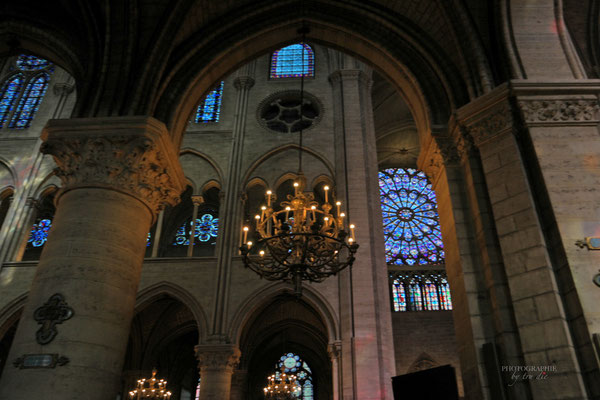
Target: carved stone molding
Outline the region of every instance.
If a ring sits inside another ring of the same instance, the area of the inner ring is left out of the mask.
[[[50,297],[48,301],[42,306],[36,309],[34,313],[34,318],[41,326],[36,333],[36,342],[43,345],[50,343],[55,338],[58,333],[56,326],[71,318],[74,313],[73,309],[67,304],[64,298],[61,294],[57,293]]]
[[[519,100],[518,104],[526,123],[543,123],[566,122],[597,122],[599,108],[598,101],[594,99],[561,99],[557,100]]]
[[[59,120],[50,120],[42,133],[43,142],[41,149],[42,153],[52,155],[57,165],[56,174],[62,181],[63,186],[57,197],[69,190],[81,187],[103,187],[123,192],[134,196],[147,205],[156,215],[165,205],[176,205],[179,201],[179,196],[185,185],[182,170],[164,125],[155,119],[143,117],[116,117],[106,118]]]
[[[248,76],[241,76],[234,79],[234,87],[238,90],[246,89],[247,90],[253,87],[255,83],[255,81],[252,77]]]
[[[371,88],[373,81],[369,75],[365,72],[361,70],[355,69],[342,69],[332,72],[329,76],[329,80],[332,84],[336,84],[344,80],[356,80],[365,85],[369,88]]]
[[[74,84],[64,82],[62,83],[56,83],[53,87],[53,93],[58,96],[65,96],[71,94],[74,90]]]
[[[197,345],[195,348],[196,356],[198,363],[198,367],[201,372],[206,370],[213,371],[223,371],[231,373],[239,365],[241,353],[237,346],[231,345]]]
[[[331,360],[339,360],[341,356],[342,346],[342,345],[341,341],[336,341],[328,344],[328,354]]]
[[[467,121],[465,125],[469,135],[473,138],[474,143],[478,146],[482,143],[487,141],[493,138],[505,130],[513,128],[514,120],[511,107],[508,101],[503,101],[490,110],[486,110],[485,114],[480,118],[475,121]]]

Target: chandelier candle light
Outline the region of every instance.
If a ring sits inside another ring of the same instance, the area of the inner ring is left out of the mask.
[[[156,376],[157,370],[153,369],[151,378],[147,379],[139,379],[137,382],[137,387],[133,390],[129,392],[130,400],[137,400],[148,399],[155,400],[169,400],[171,397],[171,392],[166,390],[167,381],[162,379],[157,379]]]
[[[272,207],[276,197],[270,189],[266,193],[266,205],[261,206],[261,212],[255,216],[255,234],[258,238],[256,244],[248,240],[249,226],[243,226],[243,243],[240,249],[245,266],[251,269],[267,280],[281,280],[291,282],[294,286],[296,295],[301,296],[302,281],[319,282],[349,266],[354,262],[358,245],[355,239],[355,225],[349,224],[350,236],[345,229],[345,213],[341,210],[342,202],[335,202],[335,208],[330,202],[329,186],[324,186],[324,203],[320,205],[314,198],[314,193],[305,192],[306,180],[302,170],[302,152],[303,124],[300,122],[298,151],[299,164],[297,177],[294,183],[294,195],[287,195],[287,201],[280,202],[281,209],[277,211]],[[301,76],[300,105],[298,118],[304,122],[304,72]],[[304,26],[298,32],[302,34],[302,48],[304,48],[305,38],[308,28]],[[305,50],[302,54],[303,62]]]
[[[282,367],[282,371],[280,373],[276,373],[269,376],[267,386],[263,388],[265,396],[265,399],[274,400],[296,399],[297,395],[298,387],[296,383],[297,378],[295,374],[285,373],[285,367]]]

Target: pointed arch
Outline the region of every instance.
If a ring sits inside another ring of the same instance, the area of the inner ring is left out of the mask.
[[[18,105],[8,126],[9,128],[24,129],[29,127],[46,92],[50,78],[49,74],[44,71],[30,80],[25,89],[21,97]]]
[[[145,288],[138,292],[135,309],[136,313],[140,312],[151,304],[155,300],[163,296],[169,296],[179,301],[186,306],[190,310],[196,321],[199,337],[199,342],[206,338],[208,331],[208,319],[202,307],[192,295],[185,289],[174,283],[165,281],[162,281]]]
[[[231,320],[229,328],[229,336],[233,342],[239,344],[245,327],[252,323],[261,309],[268,306],[278,295],[291,293],[292,289],[288,286],[278,282],[263,287],[254,291],[239,305],[237,310]],[[316,311],[327,329],[328,341],[331,342],[340,339],[340,328],[337,322],[336,314],[330,303],[316,290],[307,284],[303,287],[302,300]]]
[[[25,79],[24,74],[18,73],[6,79],[2,87],[0,97],[0,127],[4,126],[14,109],[16,108],[19,96],[21,92]]]
[[[2,339],[8,330],[13,326],[15,322],[19,320],[27,299],[29,293],[24,293],[14,299],[6,305],[0,310],[0,339]]]

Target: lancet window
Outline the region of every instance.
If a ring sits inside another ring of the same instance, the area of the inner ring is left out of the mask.
[[[312,77],[314,76],[314,53],[312,48],[307,44],[302,44],[298,43],[284,47],[276,51],[272,54],[271,63],[270,78],[277,78]]]
[[[450,289],[445,271],[403,271],[393,273],[390,277],[392,281],[392,289],[393,307],[394,311],[430,311],[451,310],[452,308]]]
[[[220,117],[222,96],[224,84],[224,81],[221,81],[217,87],[208,94],[199,106],[197,110],[196,114],[195,123],[201,123],[218,122]]]

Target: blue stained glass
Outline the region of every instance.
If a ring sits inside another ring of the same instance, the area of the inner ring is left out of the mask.
[[[451,296],[450,291],[449,285],[446,279],[444,278],[443,278],[438,288],[439,289],[441,309],[444,310],[452,310]]]
[[[17,74],[5,82],[4,86],[2,88],[0,100],[0,127],[4,126],[4,125],[15,106],[24,81],[24,76],[21,74]]]
[[[394,311],[429,311],[452,310],[450,291],[446,275],[443,271],[416,271],[398,272],[390,277],[394,279],[392,283],[392,291]]]
[[[146,247],[152,246],[151,245],[151,234],[150,231],[147,235],[146,243]]]
[[[17,58],[16,64],[18,68],[24,71],[31,71],[40,70],[45,68],[51,66],[51,63],[47,60],[30,55],[26,55],[22,54]]]
[[[411,283],[409,286],[409,290],[410,302],[413,308],[412,310],[415,311],[422,311],[423,309],[422,299],[421,294],[421,289],[418,283]]]
[[[202,102],[198,108],[196,114],[195,122],[199,123],[218,122],[220,117],[222,94],[223,93],[224,81],[221,81],[217,88],[210,92]]]
[[[436,200],[432,187],[424,173],[414,169],[393,168],[380,171],[379,176],[380,190],[386,245],[386,259],[389,264],[406,265],[442,263],[444,259]]]
[[[294,391],[296,398],[304,400],[314,400],[314,387],[312,381],[312,372],[307,363],[302,360],[299,356],[290,352],[281,356],[277,362],[275,375],[278,376],[282,368],[285,373],[295,373],[297,378],[296,383],[296,387]]]
[[[27,85],[16,110],[9,124],[9,128],[23,129],[29,127],[30,124],[48,87],[49,75],[44,72],[31,80]]]
[[[200,218],[196,219],[195,232],[194,237],[198,239],[201,242],[207,242],[218,236],[218,223],[219,219],[210,214],[205,214]],[[173,245],[189,245],[189,239],[191,231],[192,221],[184,223],[177,231]],[[186,229],[186,225],[190,225],[188,229]]]
[[[431,282],[427,280],[424,285],[425,299],[426,304],[425,305],[426,310],[439,310],[439,304],[436,286]]]
[[[407,308],[406,297],[404,286],[399,280],[395,280],[393,284],[393,295],[394,311],[406,311]]]
[[[52,226],[51,219],[41,219],[38,223],[33,225],[28,242],[34,247],[42,247],[47,240],[48,234]]]
[[[310,77],[314,77],[314,53],[311,47],[307,44],[303,44],[297,43],[280,49],[274,52],[271,59],[271,65],[270,78],[278,78],[301,77],[301,76]]]

